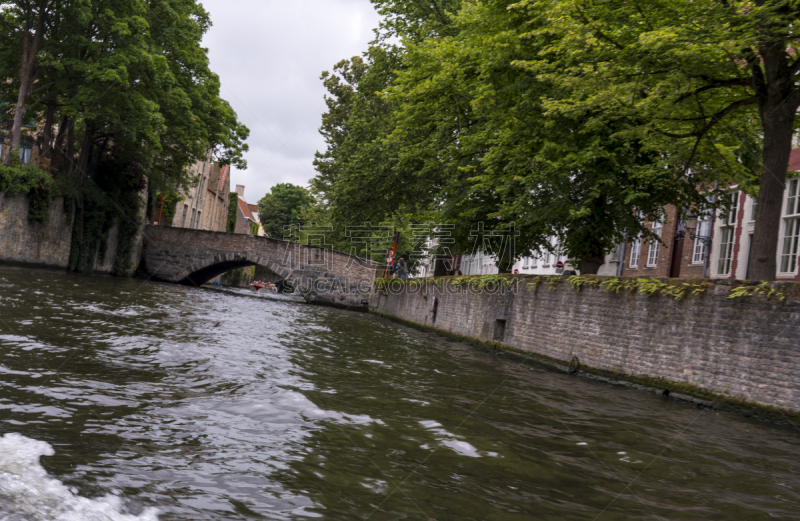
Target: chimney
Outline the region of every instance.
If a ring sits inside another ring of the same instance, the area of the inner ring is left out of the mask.
[[[236,185],[236,191],[240,199],[244,199],[244,194],[245,186],[243,185]]]

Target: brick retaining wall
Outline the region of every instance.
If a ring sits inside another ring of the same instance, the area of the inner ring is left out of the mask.
[[[371,311],[449,333],[548,358],[568,365],[576,356],[582,367],[625,378],[656,379],[666,385],[719,395],[764,406],[772,406],[800,414],[800,301],[796,296],[799,287],[791,286],[794,296],[783,302],[755,297],[729,299],[727,285],[711,285],[703,297],[689,296],[681,302],[662,295],[651,297],[623,292],[610,293],[601,288],[585,287],[578,293],[564,282],[553,291],[541,283],[537,289],[528,287],[525,278],[517,278],[511,289],[499,293],[462,287],[457,294],[427,286],[388,288],[373,295],[370,305]],[[433,295],[439,300],[435,320],[428,315]]]

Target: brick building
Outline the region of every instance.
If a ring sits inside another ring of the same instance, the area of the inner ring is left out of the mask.
[[[686,231],[686,224],[675,207],[666,207],[663,223],[644,223],[653,231],[661,236],[663,245],[646,239],[627,243],[622,275],[629,276],[680,277],[748,280],[750,275],[751,249],[755,227],[757,200],[744,192],[736,185],[731,185],[724,197],[729,198],[726,207],[718,209],[714,215],[699,218],[688,235]],[[800,172],[800,148],[794,148],[791,153],[789,167],[790,172],[784,194],[778,242],[776,280],[800,280],[798,268],[798,257],[800,253],[800,177],[791,177],[793,172]]]
[[[190,169],[191,178],[195,180],[188,191],[181,191],[182,200],[176,203],[175,215],[171,224],[173,227],[198,229],[213,231],[226,231],[230,195],[230,165],[221,166],[211,161],[210,155],[206,161],[197,161]]]
[[[236,190],[238,197],[238,202],[237,215],[234,233],[241,234],[246,234],[260,236],[265,236],[264,230],[260,223],[258,216],[258,206],[254,204],[248,204],[244,195],[245,185],[236,185]]]
[[[655,222],[645,221],[645,226],[661,238],[661,242],[647,238],[630,241],[625,245],[621,271],[622,276],[637,277],[671,277],[698,278],[703,277],[706,270],[706,259],[707,249],[702,239],[692,239],[687,233],[686,224],[676,207],[670,205],[665,208],[665,214],[660,221]],[[700,221],[696,235],[708,234],[708,225],[706,221]]]

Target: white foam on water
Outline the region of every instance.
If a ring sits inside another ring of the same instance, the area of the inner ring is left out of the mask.
[[[49,477],[39,461],[41,456],[51,456],[56,453],[48,443],[28,438],[16,433],[9,433],[0,438],[0,504],[3,508],[3,518],[50,521],[157,521],[157,510],[153,508],[146,509],[140,516],[123,513],[122,502],[120,498],[110,494],[100,498],[91,499],[78,496],[57,479]]]
[[[431,420],[419,421],[422,426],[438,435],[440,439],[440,444],[449,448],[463,456],[472,457],[482,457],[484,454],[489,456],[496,457],[497,453],[492,452],[486,453],[482,453],[475,447],[469,443],[459,439],[453,434],[443,429],[440,423]],[[422,448],[427,449],[428,445],[423,445]]]

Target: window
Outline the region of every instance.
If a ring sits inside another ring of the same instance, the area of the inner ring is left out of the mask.
[[[630,267],[634,268],[638,267],[641,247],[641,238],[637,238],[631,245]]]
[[[787,196],[787,200],[786,215],[788,216],[800,214],[800,180],[794,179],[789,182],[789,188]]]
[[[646,266],[649,267],[654,267],[657,265],[660,242],[654,238],[650,238],[649,245],[648,256]],[[663,228],[663,224],[660,219],[659,221],[653,222],[650,230],[660,238]]]
[[[694,243],[692,260],[692,264],[703,264],[705,261],[707,253],[707,248],[702,239],[710,237],[711,225],[711,219],[706,218],[698,222],[697,229],[697,234]]]
[[[729,275],[733,256],[733,250],[735,231],[735,227],[737,220],[739,193],[737,190],[730,194],[730,207],[720,216],[721,224],[721,233],[720,254],[717,271],[718,275]]]
[[[740,192],[736,191],[731,194],[731,201],[729,210],[724,211],[721,217],[722,226],[731,226],[736,225],[738,209],[739,193]]]
[[[19,151],[19,159],[22,164],[29,164],[31,160],[32,152],[33,148],[32,147],[32,142],[26,141],[21,144]]]
[[[184,204],[183,209],[181,221],[181,226],[179,227],[185,227],[185,223],[187,215],[188,209],[188,205]]]
[[[718,266],[718,275],[725,275],[729,274],[731,265],[733,248],[734,227],[725,227],[721,229],[720,256]]]
[[[757,210],[758,200],[759,199],[755,198],[753,200],[751,216],[751,221],[755,221],[756,220]]]
[[[784,225],[784,233],[783,246],[781,254],[780,272],[785,273],[790,273],[795,271],[797,267],[798,249],[798,244],[800,241],[800,180],[794,179],[789,182],[789,186],[787,196],[786,217]]]
[[[532,268],[536,268],[538,264],[538,255],[534,255],[531,259],[531,264]]]

